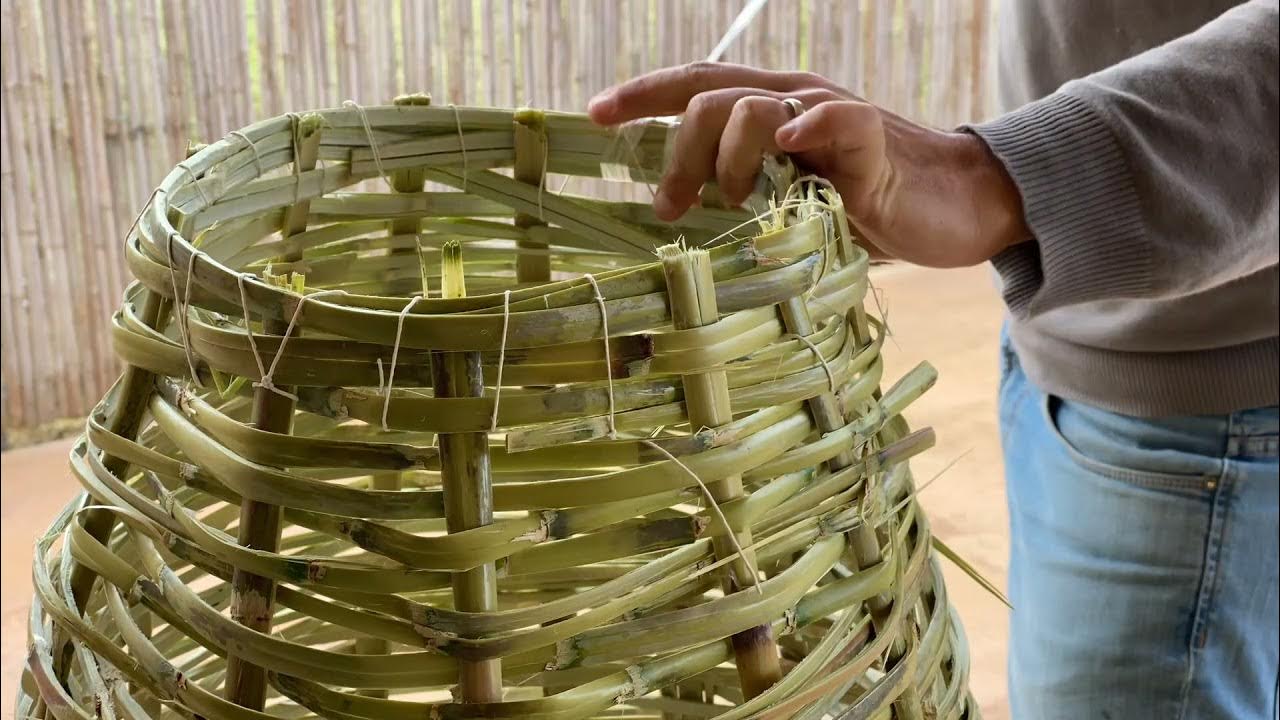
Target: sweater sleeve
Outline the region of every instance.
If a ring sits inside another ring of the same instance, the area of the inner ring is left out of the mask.
[[[1012,247],[992,260],[1002,277],[1005,302],[1016,316],[1027,317],[1068,305],[1104,299],[1156,299],[1189,295],[1278,265],[1278,111],[1279,35],[1277,0],[1255,0],[1228,11],[1195,32],[1061,87],[1057,92],[992,121],[966,128],[981,137],[1004,165],[1021,193],[1025,218],[1035,240]]]

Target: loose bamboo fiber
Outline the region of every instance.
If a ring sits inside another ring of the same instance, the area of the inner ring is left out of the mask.
[[[772,160],[750,210],[716,208],[712,195],[674,225],[658,222],[647,205],[564,195],[548,174],[657,182],[672,126],[655,121],[608,131],[577,115],[442,106],[412,96],[389,106],[337,109],[268,119],[196,151],[162,181],[126,239],[133,283],[113,321],[113,345],[128,368],[91,416],[70,463],[83,488],[35,549],[31,648],[16,711],[19,718],[414,718],[976,718],[967,690],[967,648],[947,598],[906,460],[933,444],[930,431],[909,432],[901,412],[933,382],[933,369],[922,365],[881,394],[883,325],[864,312],[868,262],[828,186]]]

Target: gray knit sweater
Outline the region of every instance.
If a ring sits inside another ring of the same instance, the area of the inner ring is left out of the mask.
[[[1027,374],[1044,391],[1126,414],[1145,416],[1222,413],[1279,403],[1280,373],[1278,239],[1278,37],[1277,0],[1259,0],[1235,7],[1221,0],[1005,0],[999,10],[1001,103],[1010,113],[970,128],[987,142],[1022,192],[1026,221],[1036,238],[994,258],[1010,314],[1011,337]]]

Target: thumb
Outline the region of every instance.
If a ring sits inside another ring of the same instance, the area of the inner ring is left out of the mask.
[[[858,101],[831,101],[821,103],[798,116],[778,129],[775,134],[775,141],[781,150],[788,153],[802,153],[826,150],[847,151],[867,150],[876,153],[882,152],[884,147],[884,133],[880,110],[872,104]]]

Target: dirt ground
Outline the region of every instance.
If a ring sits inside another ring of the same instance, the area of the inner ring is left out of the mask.
[[[987,270],[937,271],[893,266],[874,273],[893,335],[886,347],[886,386],[922,360],[929,360],[941,373],[938,385],[908,409],[913,427],[933,426],[938,434],[937,448],[912,461],[918,481],[929,480],[954,460],[955,464],[921,495],[935,533],[1001,588],[1005,585],[1008,544],[1007,525],[995,407],[997,340],[1001,308]],[[0,512],[3,540],[2,649],[0,660],[3,718],[10,718],[25,648],[25,629],[31,585],[29,571],[33,541],[78,488],[65,467],[70,441],[61,441],[3,453]],[[964,621],[971,651],[971,689],[989,720],[1008,720],[1005,677],[1007,632],[1005,608],[956,568],[944,562],[950,598]]]

